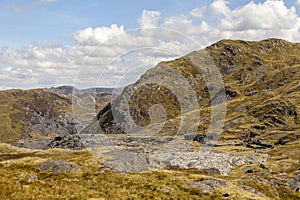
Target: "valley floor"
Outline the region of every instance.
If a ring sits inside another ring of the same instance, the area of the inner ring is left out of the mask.
[[[129,172],[125,173],[110,170],[93,157],[90,149],[75,151],[62,149],[34,150],[19,148],[6,144],[0,144],[0,199],[300,199],[299,188],[300,170],[299,157],[299,141],[295,141],[285,146],[280,146],[275,150],[267,150],[260,153],[266,153],[271,156],[264,163],[249,163],[234,167],[227,176],[221,175],[216,171],[212,170],[182,169],[167,168],[141,172]],[[244,147],[229,148],[216,146],[215,151],[231,153],[250,154],[255,152]]]

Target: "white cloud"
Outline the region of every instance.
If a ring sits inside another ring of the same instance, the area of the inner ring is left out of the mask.
[[[240,31],[249,30],[277,30],[286,29],[288,30],[297,26],[299,26],[299,20],[294,7],[288,8],[285,6],[283,1],[278,1],[268,0],[263,3],[256,4],[253,2],[248,3],[248,4],[241,8],[227,12],[227,16],[221,20],[221,25],[220,27],[224,30]]]
[[[80,44],[87,45],[98,45],[104,42],[115,35],[119,34],[124,33],[124,26],[120,26],[119,28],[116,24],[114,24],[109,27],[100,27],[94,28],[94,29],[90,27],[76,32],[73,37],[76,42]]]
[[[160,18],[160,12],[156,11],[143,10],[142,16],[138,19],[138,23],[140,28],[148,28],[157,27],[159,18]]]
[[[17,50],[10,48],[2,48],[0,51],[0,64],[7,67],[0,68],[0,74],[2,75],[0,81],[0,85],[4,85],[12,87],[20,87],[24,88],[35,87],[44,87],[53,84],[58,83],[62,83],[68,80],[72,83],[72,76],[76,71],[76,64],[66,53],[66,49],[62,47],[38,46],[30,45],[25,48]],[[73,72],[66,74],[62,73],[68,68],[72,68]],[[49,85],[42,85],[47,82]]]
[[[0,63],[8,67],[0,69],[1,77],[0,86],[7,85],[15,86],[17,83],[24,88],[31,87],[44,87],[56,85],[69,84],[76,82],[76,86],[82,88],[91,87],[95,87],[100,76],[102,77],[100,84],[103,86],[114,86],[118,80],[112,79],[113,76],[123,76],[133,68],[138,67],[137,73],[142,73],[147,69],[154,66],[160,61],[172,59],[185,54],[195,49],[195,45],[190,42],[179,41],[180,38],[176,32],[163,35],[160,29],[153,29],[152,33],[160,38],[153,39],[152,35],[145,35],[138,30],[130,32],[126,32],[122,28],[115,26],[109,27],[101,27],[93,29],[89,28],[79,31],[74,34],[74,45],[68,48],[58,45],[49,45],[45,46],[29,45],[22,49],[2,48],[0,51]],[[132,82],[142,74],[135,74],[125,78],[127,83]],[[26,76],[20,76],[21,72],[25,72]]]
[[[12,7],[11,5],[11,10],[16,13],[21,13],[25,10],[23,8],[13,5]]]
[[[58,0],[38,0],[40,1],[36,1],[34,4],[38,5],[45,4],[53,3],[57,1]]]
[[[192,16],[199,18],[201,18],[204,14],[207,8],[205,7],[207,6],[203,6],[203,7],[193,9],[190,13]]]
[[[183,33],[188,36],[188,35],[197,34],[200,30],[194,24],[193,26],[192,20],[188,17],[184,15],[179,15],[181,16],[175,16],[166,18],[164,22],[161,26],[161,27],[170,29],[178,31]]]
[[[296,3],[300,8],[300,0],[297,0]]]
[[[223,0],[214,0],[210,6],[209,9],[210,12],[215,15],[221,15],[221,14],[225,16],[229,16],[227,15],[231,12],[229,7],[227,6],[228,2],[229,1]]]
[[[205,7],[193,9],[189,12],[178,16],[170,16],[160,20],[160,12],[144,10],[138,21],[138,26],[143,29],[127,33],[124,26],[115,24],[105,27],[90,27],[76,31],[73,35],[73,45],[66,47],[58,44],[38,45],[29,45],[22,49],[4,48],[0,49],[0,84],[0,88],[17,87],[42,87],[66,84],[71,84],[77,81],[77,86],[84,88],[94,87],[101,76],[100,86],[114,86],[117,81],[111,77],[123,78],[127,84],[131,82],[147,69],[154,66],[160,61],[167,60],[183,55],[206,46],[221,39],[235,39],[258,40],[273,37],[283,38],[292,41],[300,41],[300,19],[296,12],[295,7],[287,7],[283,1],[266,0],[262,3],[251,2],[239,8],[231,9],[226,0],[216,0]],[[129,77],[123,76],[127,72],[138,68]]]
[[[208,45],[211,43],[224,38],[233,39],[258,40],[270,37],[276,37],[293,41],[300,41],[300,36],[299,32],[300,24],[300,19],[296,12],[296,10],[293,6],[289,8],[284,4],[284,1],[267,0],[262,3],[257,3],[251,2],[241,7],[234,9],[230,9],[228,5],[228,1],[222,0],[216,0],[207,6],[207,13],[202,17],[203,21],[198,25],[194,23],[192,19],[185,15],[168,17],[161,26],[184,32],[202,44]],[[189,14],[196,10],[194,9]]]

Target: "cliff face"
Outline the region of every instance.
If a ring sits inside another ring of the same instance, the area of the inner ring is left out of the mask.
[[[299,137],[300,119],[300,97],[300,44],[277,39],[268,39],[263,41],[253,42],[243,41],[223,40],[208,47],[202,51],[198,51],[172,61],[164,62],[146,72],[136,83],[125,88],[121,95],[98,114],[98,125],[94,124],[84,131],[90,133],[102,130],[106,133],[122,133],[134,130],[130,126],[137,127],[146,132],[157,131],[155,133],[171,135],[178,134],[184,116],[195,122],[198,117],[197,125],[188,123],[187,126],[197,126],[197,134],[207,133],[216,104],[220,105],[226,101],[226,116],[222,133],[218,136],[222,139],[245,139],[251,134],[257,138],[268,139],[270,145],[283,137],[287,140]],[[213,65],[215,65],[222,78],[218,80],[209,70],[213,70]],[[193,110],[200,114],[190,116]],[[185,105],[193,105],[184,111]],[[161,126],[158,132],[155,126]],[[184,101],[182,97],[191,99]],[[134,121],[128,125],[129,120]],[[151,117],[151,113],[157,113]]]

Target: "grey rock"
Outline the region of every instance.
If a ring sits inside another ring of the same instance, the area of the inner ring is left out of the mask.
[[[227,182],[222,180],[216,179],[206,179],[202,181],[196,181],[191,183],[189,187],[196,188],[200,187],[200,192],[205,193],[213,192],[214,190],[213,188],[225,187],[227,186]]]
[[[242,185],[241,185],[238,187],[244,190],[252,193],[264,198],[266,198],[266,196],[260,192],[253,188],[248,186]]]
[[[79,150],[84,149],[84,147],[80,140],[80,136],[76,134],[72,135],[58,136],[52,139],[51,138],[32,140],[24,140],[24,139],[13,142],[12,145],[22,148],[37,149],[46,149],[57,148],[66,149]]]
[[[201,193],[206,193],[213,192],[214,191],[212,187],[208,185],[204,184],[200,184],[201,189],[200,190]]]
[[[292,191],[297,192],[299,193],[300,191],[300,172],[298,172],[293,176],[295,177],[289,178],[288,178],[287,182],[284,184],[288,187],[289,187]]]
[[[26,179],[30,182],[37,181],[38,179],[38,177],[34,174],[30,174],[26,176]]]
[[[219,173],[223,175],[227,175],[231,169],[235,166],[242,164],[247,163],[247,160],[240,156],[214,152],[206,153],[205,154],[198,151],[186,151],[182,150],[180,151],[176,151],[158,150],[150,153],[149,158],[150,156],[150,165],[156,167],[161,168],[168,167],[177,168],[181,168],[185,169],[192,168],[200,169],[200,170],[214,169],[214,172]],[[166,159],[168,164],[166,166]],[[213,172],[212,170],[208,171]]]
[[[72,116],[72,113],[63,112],[56,118],[52,117],[51,114],[47,113],[32,113],[34,114],[29,121],[28,127],[29,125],[30,129],[38,133],[43,136],[46,136],[52,133],[56,133],[58,135],[73,134],[77,132],[75,126],[74,120]]]
[[[195,134],[193,135],[185,135],[184,138],[186,140],[196,141],[200,143],[204,143],[204,141],[205,135]]]
[[[208,174],[217,175],[221,175],[221,173],[219,169],[212,167],[213,168],[203,169],[203,171],[204,171],[208,173]]]
[[[144,153],[140,153],[132,152],[124,150],[116,150],[114,151],[109,153],[106,155],[113,157],[113,159],[106,161],[104,164],[108,166],[114,170],[116,170],[120,172],[137,172],[144,171],[148,170],[149,162],[148,158],[148,154]]]
[[[70,135],[58,136],[52,139],[50,138],[33,140],[31,139],[24,139],[13,142],[12,145],[22,148],[39,149],[61,148],[65,149],[80,150],[85,148],[80,140],[80,136],[76,134],[72,135]]]
[[[102,167],[101,167],[97,170],[102,173],[112,170],[111,169],[111,168],[104,166]]]
[[[215,179],[207,179],[203,181],[202,180],[202,184],[204,184],[208,185],[212,187],[225,187],[227,186],[227,182],[223,180]]]
[[[252,180],[260,182],[263,182],[271,185],[276,187],[279,186],[278,180],[274,179],[265,179],[260,177],[248,176],[246,177],[244,177],[240,180],[247,180],[245,181]]]
[[[190,184],[190,187],[196,189],[196,188],[200,188],[199,192],[204,193],[209,193],[214,191],[212,187],[208,185],[204,184],[200,182],[194,182]]]
[[[28,140],[23,139],[16,141],[11,144],[17,147],[23,148],[36,149],[45,149],[49,143],[50,143],[52,139],[44,139],[30,140],[32,139]]]
[[[60,136],[56,137],[47,145],[46,149],[53,148],[60,148],[76,150],[80,150],[84,148],[84,147],[80,140],[80,136],[78,135],[66,135],[64,136]]]
[[[43,171],[50,171],[56,173],[63,173],[70,172],[76,170],[80,168],[80,166],[73,164],[71,164],[67,162],[64,160],[49,160],[39,165],[39,169]]]

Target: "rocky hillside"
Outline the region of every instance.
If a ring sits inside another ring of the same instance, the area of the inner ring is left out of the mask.
[[[213,61],[221,74],[224,85],[224,93],[226,97],[226,118],[223,131],[219,139],[236,139],[243,140],[247,139],[266,140],[268,144],[285,143],[299,138],[300,118],[300,87],[299,83],[300,77],[300,44],[277,39],[270,39],[257,42],[223,40],[206,48],[205,52]],[[92,126],[94,129],[87,129],[86,132],[96,132],[100,129],[107,133],[123,133],[122,121],[117,124],[113,118],[117,115],[119,122],[128,118],[120,105],[124,98],[128,103],[130,116],[138,126],[147,126],[150,122],[149,108],[156,104],[161,104],[166,111],[166,121],[160,133],[165,134],[177,134],[180,120],[182,116],[182,106],[179,101],[179,96],[173,93],[170,88],[154,83],[149,83],[155,76],[160,77],[167,76],[170,70],[174,70],[188,81],[188,86],[193,90],[199,106],[200,119],[197,134],[205,134],[210,124],[212,102],[217,95],[218,91],[213,96],[202,75],[195,67],[197,59],[203,57],[203,51],[195,52],[173,61],[163,62],[156,67],[148,71],[134,84],[127,87],[120,96],[112,103],[116,106],[111,110],[111,104],[107,105],[98,115],[99,126]],[[177,84],[175,79],[173,84]],[[114,117],[113,113],[117,113]]]
[[[57,88],[43,89],[21,90],[12,90],[0,91],[0,142],[13,142],[22,139],[30,139],[51,138],[76,133],[75,122],[76,124],[72,111],[72,93],[73,87],[65,86]],[[101,109],[109,100],[111,94],[101,92],[96,94],[96,109]],[[89,96],[86,94],[93,93],[90,91],[87,93],[83,91],[79,94],[83,96]]]
[[[125,148],[119,152],[112,152],[109,156],[114,156],[116,160],[103,163],[119,171],[124,170],[143,171],[145,166],[174,169],[185,169],[190,168],[204,170],[214,177],[221,177],[229,186],[222,198],[237,199],[299,199],[300,175],[300,63],[300,44],[292,43],[278,39],[268,39],[259,42],[223,40],[208,47],[203,51],[196,51],[175,60],[161,63],[146,72],[135,84],[127,86],[122,93],[100,111],[95,119],[82,133],[87,135],[105,132],[106,136],[100,133],[99,138],[106,138],[114,144]],[[196,183],[195,188],[210,188],[210,191],[203,191],[214,195],[218,189],[226,187],[214,183],[213,189],[202,183]],[[204,147],[214,148],[209,154],[203,154],[198,150]],[[89,145],[96,141],[95,136],[89,141]],[[238,196],[231,195],[237,190],[233,188],[238,188]],[[243,196],[247,194],[254,195],[250,197]],[[172,137],[175,135],[184,137]],[[118,138],[124,137],[123,141]],[[156,145],[162,143],[166,145]]]
[[[70,91],[75,88],[65,86],[48,90],[12,90],[0,92],[0,130],[1,140],[8,142],[23,138],[32,139],[19,141],[17,146],[32,148],[26,149],[0,143],[0,195],[11,199],[30,198],[69,198],[144,199],[261,199],[300,199],[300,100],[300,44],[277,39],[269,39],[257,42],[224,40],[210,46],[203,51],[197,51],[172,61],[164,62],[146,72],[136,83],[125,88],[121,94],[111,101],[108,94],[98,94],[95,99],[97,109],[101,110],[91,123],[78,134],[74,134],[74,122],[72,118]],[[90,101],[90,96],[77,92],[79,98],[75,98],[75,109]],[[83,107],[80,121],[85,121],[86,115],[94,115]],[[61,148],[84,149],[79,151],[73,151]]]

